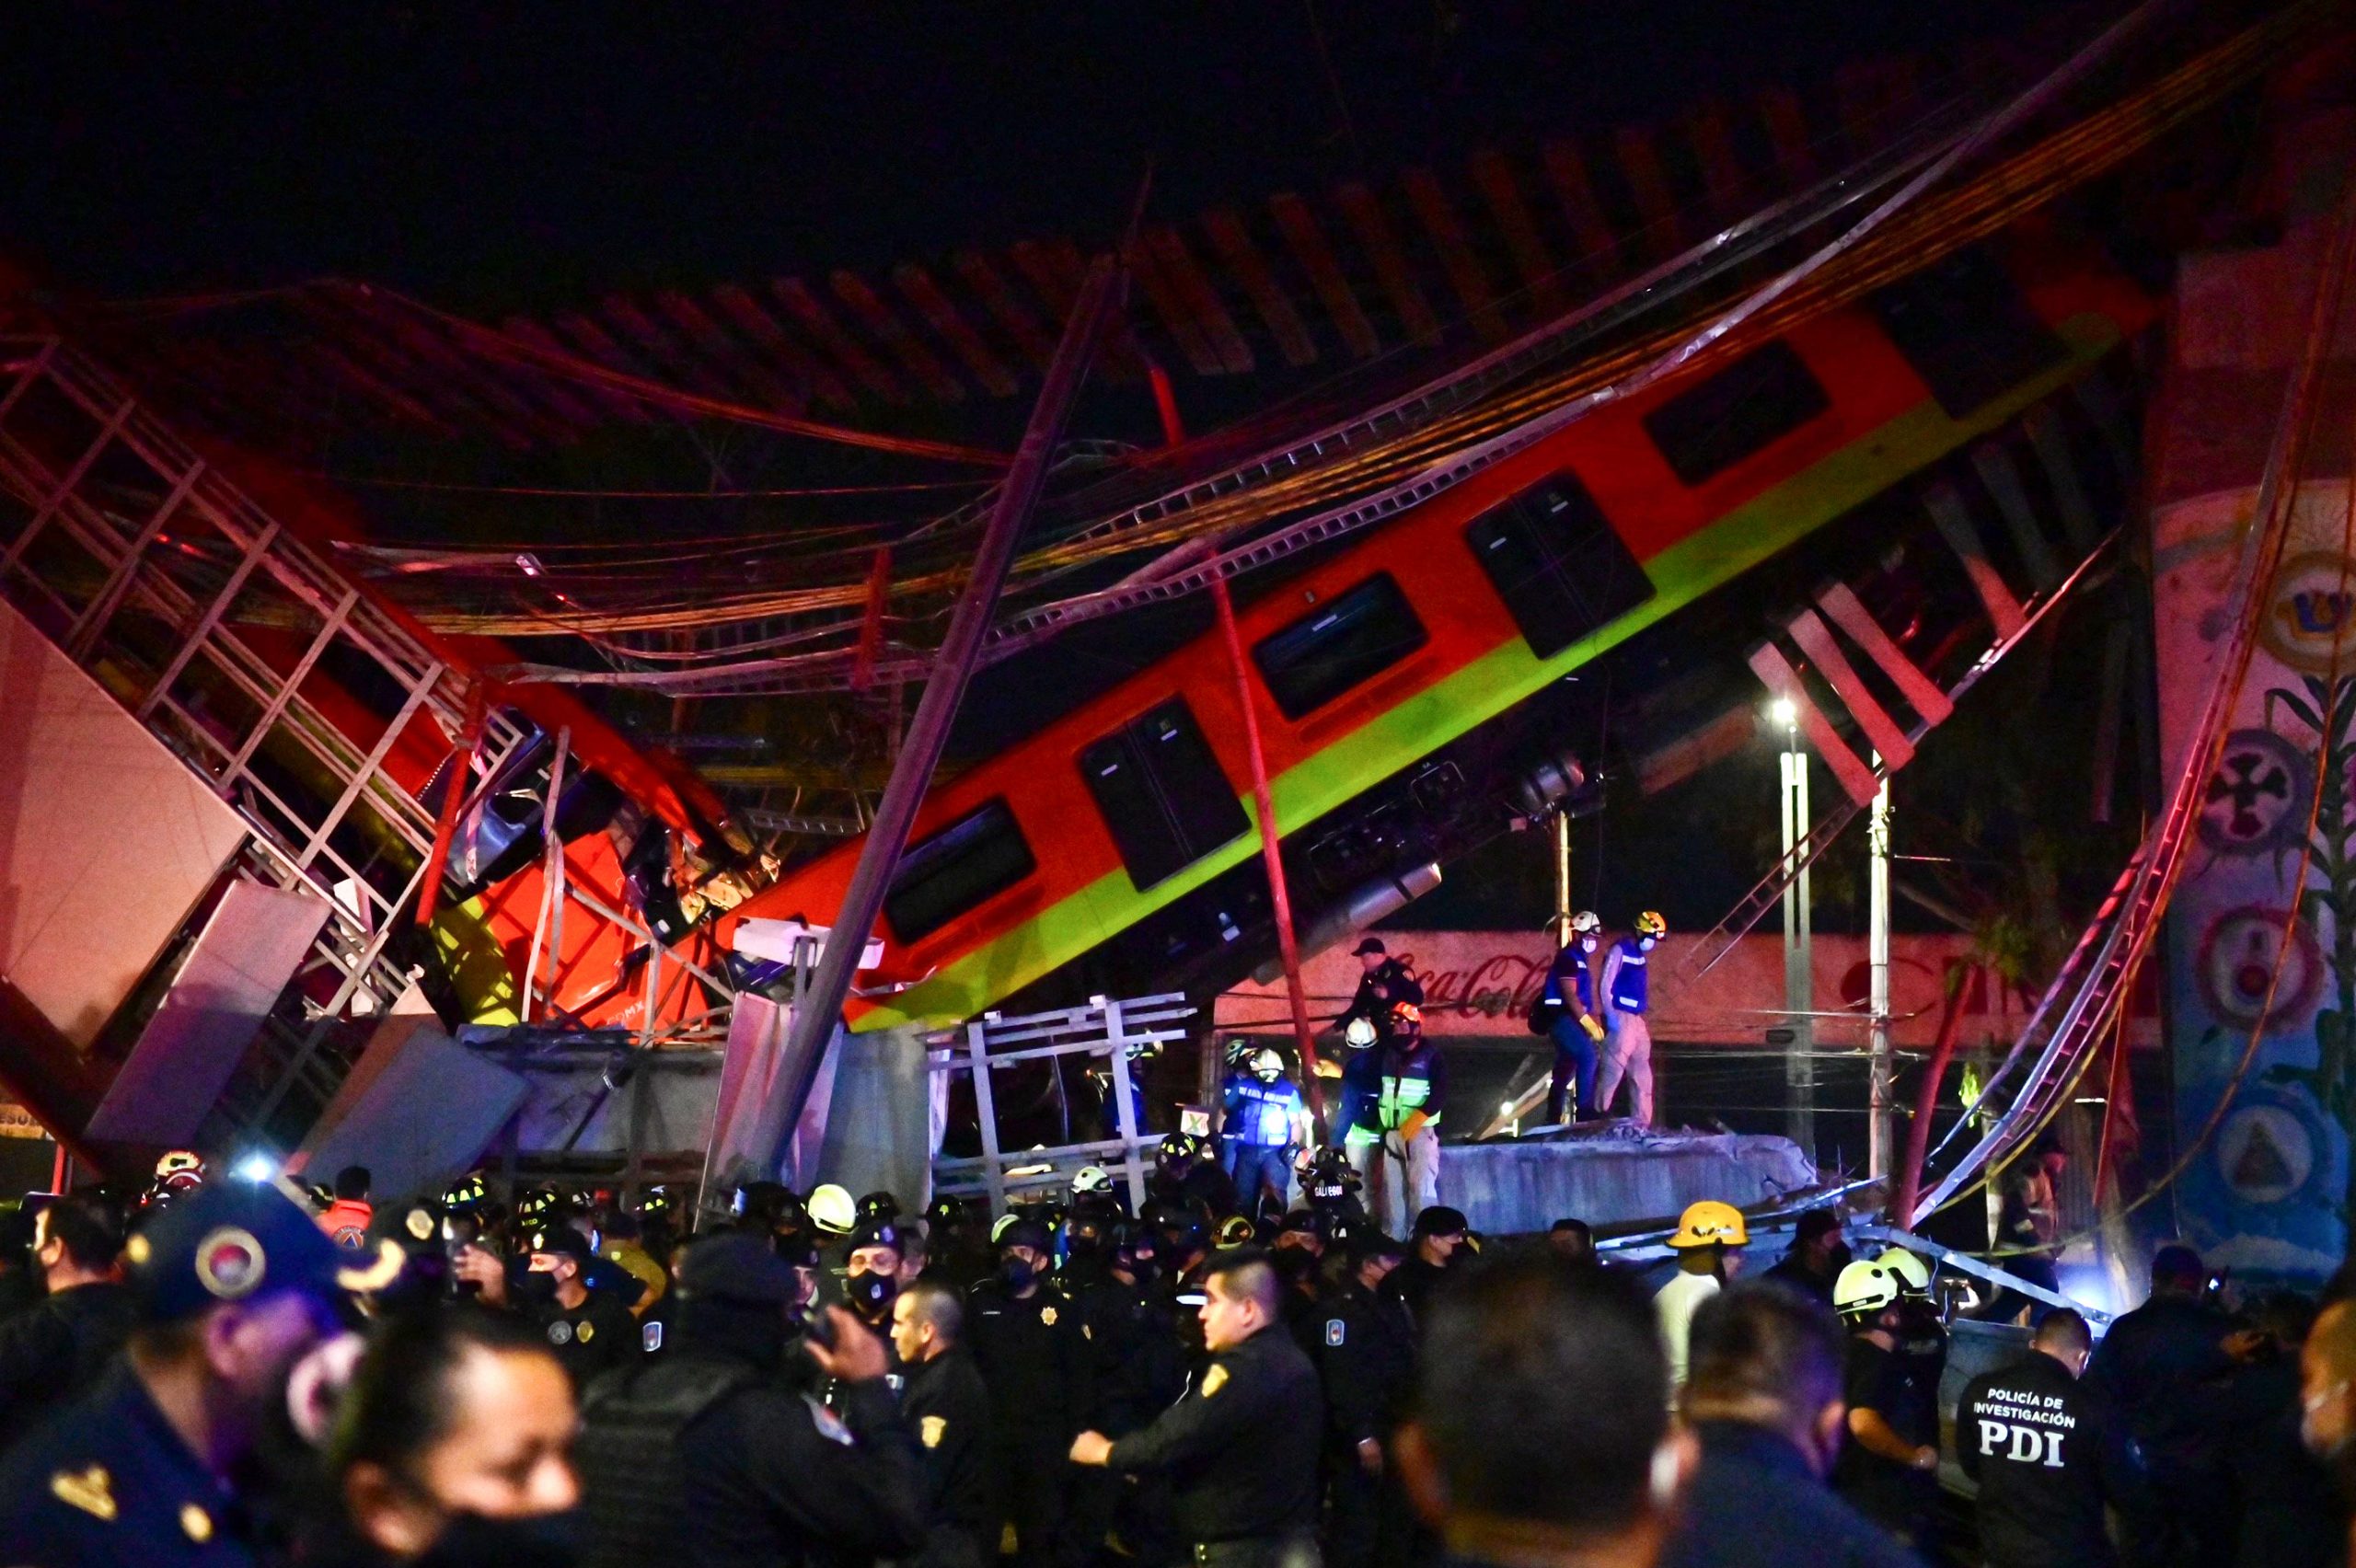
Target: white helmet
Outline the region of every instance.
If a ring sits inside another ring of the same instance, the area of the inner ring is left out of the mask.
[[[1077,1171],[1072,1181],[1071,1191],[1077,1196],[1107,1193],[1112,1191],[1113,1182],[1109,1173],[1103,1166],[1088,1165]]]
[[[1366,1049],[1375,1044],[1378,1038],[1378,1029],[1371,1020],[1360,1017],[1352,1019],[1345,1027],[1344,1032],[1345,1043],[1353,1049]]]
[[[857,1225],[857,1206],[848,1189],[835,1183],[822,1183],[812,1191],[806,1208],[812,1220],[821,1231],[836,1236],[848,1235]]]
[[[1573,915],[1570,918],[1568,929],[1575,935],[1597,934],[1601,928],[1601,921],[1593,910],[1582,910]]]
[[[1262,1047],[1251,1056],[1249,1064],[1251,1072],[1265,1083],[1274,1083],[1282,1076],[1284,1065],[1282,1058],[1274,1048]]]

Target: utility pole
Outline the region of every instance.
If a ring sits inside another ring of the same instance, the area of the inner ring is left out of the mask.
[[[1567,940],[1569,921],[1572,912],[1571,863],[1571,820],[1567,808],[1559,806],[1553,813],[1552,825],[1553,837],[1555,906],[1555,937],[1558,941]]]
[[[1869,983],[1869,1124],[1868,1175],[1884,1181],[1891,1176],[1893,1124],[1891,1115],[1893,1063],[1890,1034],[1890,785],[1885,774],[1872,803],[1868,830],[1869,871],[1868,950]]]
[[[1811,1161],[1816,1158],[1810,870],[1804,868],[1786,884],[1782,900],[1785,978],[1786,1076],[1789,1135]],[[1806,754],[1800,749],[1797,709],[1788,699],[1778,699],[1773,714],[1784,732],[1779,760],[1782,850],[1787,862],[1807,835],[1810,824]]]

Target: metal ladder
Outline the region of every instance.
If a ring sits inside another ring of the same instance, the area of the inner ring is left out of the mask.
[[[250,1132],[293,1097],[315,1108],[332,1093],[347,1064],[325,1045],[340,1020],[380,1017],[410,980],[387,950],[422,884],[436,823],[425,807],[384,769],[387,757],[419,712],[429,714],[445,747],[463,732],[471,672],[450,666],[321,553],[295,538],[91,361],[55,338],[0,337],[0,592],[237,812],[249,829],[231,874],[325,899],[331,909],[310,956],[267,1023],[221,1109]],[[373,695],[382,735],[365,743],[335,723],[300,689],[322,665],[362,705]],[[491,714],[476,758],[486,780],[536,732],[510,716]],[[258,628],[296,650],[292,663],[266,659],[254,644]],[[301,986],[323,970],[337,977],[326,1003],[303,1002]]]

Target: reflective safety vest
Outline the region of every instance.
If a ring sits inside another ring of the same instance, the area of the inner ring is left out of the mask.
[[[1265,1147],[1282,1147],[1293,1142],[1295,1120],[1303,1106],[1298,1089],[1282,1078],[1269,1085],[1248,1074],[1233,1074],[1225,1081],[1223,1098],[1226,1113],[1225,1133],[1237,1142]]]
[[[1438,1047],[1426,1040],[1419,1043],[1413,1050],[1402,1054],[1384,1048],[1372,1109],[1375,1130],[1353,1126],[1346,1141],[1353,1143],[1370,1143],[1403,1126],[1409,1116],[1419,1110],[1427,1112],[1426,1124],[1435,1128],[1439,1124],[1441,1097],[1438,1078],[1443,1072]]]
[[[1641,1015],[1648,1010],[1648,955],[1634,938],[1625,938],[1614,946],[1613,962],[1610,966],[1609,997],[1611,1006],[1618,1011]]]

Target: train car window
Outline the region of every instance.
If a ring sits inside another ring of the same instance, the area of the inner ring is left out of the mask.
[[[1478,516],[1463,530],[1467,545],[1506,605],[1534,655],[1547,659],[1650,598],[1656,591],[1645,571],[1588,491],[1574,477],[1565,473]]]
[[[1243,834],[1250,825],[1234,788],[1224,774],[1183,698],[1173,698],[1098,740],[1080,755],[1080,768],[1137,889],[1144,891]]]
[[[1900,353],[1951,419],[1966,418],[2008,389],[2062,361],[2067,346],[2037,315],[2017,285],[1983,248],[1965,248],[1874,294],[1872,303],[1880,323]]]
[[[1391,574],[1380,572],[1253,645],[1253,660],[1284,717],[1297,721],[1424,646],[1428,634]]]
[[[884,901],[885,915],[896,938],[905,944],[918,941],[1030,876],[1036,869],[1036,860],[1018,822],[1003,799],[994,799],[911,847],[902,859]]]
[[[1689,486],[1697,486],[1827,411],[1831,405],[1825,389],[1788,344],[1778,339],[1755,349],[1643,417],[1644,427],[1680,479]]]

